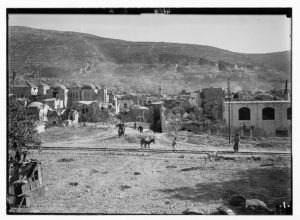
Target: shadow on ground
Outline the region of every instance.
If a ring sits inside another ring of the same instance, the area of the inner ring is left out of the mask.
[[[239,173],[238,177],[229,181],[221,182],[198,183],[193,187],[182,187],[159,190],[165,194],[171,199],[186,200],[193,202],[201,202],[205,203],[211,201],[222,200],[225,205],[233,194],[241,194],[249,198],[259,199],[265,202],[269,207],[273,207],[276,202],[284,200],[289,202],[291,199],[291,170],[288,168],[271,168],[269,169],[252,169]],[[192,167],[181,170],[184,171],[198,170],[198,167]]]

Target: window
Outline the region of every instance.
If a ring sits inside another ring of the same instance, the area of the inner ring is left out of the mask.
[[[239,109],[239,120],[250,120],[250,109],[245,107],[243,107]]]
[[[124,103],[124,108],[127,108],[127,103]]]
[[[292,111],[291,107],[287,109],[287,120],[292,120]]]
[[[262,119],[265,120],[275,120],[275,112],[274,108],[267,107],[263,109],[262,112]]]

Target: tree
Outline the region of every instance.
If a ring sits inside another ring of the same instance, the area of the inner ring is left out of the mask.
[[[25,106],[23,101],[17,100],[15,96],[9,96],[8,117],[8,145],[9,149],[13,149],[16,143],[18,147],[34,148],[38,148],[40,146],[41,142],[37,134],[36,125],[35,127],[33,116],[29,114],[28,110]]]

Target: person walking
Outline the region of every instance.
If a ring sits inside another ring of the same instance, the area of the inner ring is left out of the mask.
[[[175,151],[176,143],[176,137],[175,136],[172,143],[172,147],[173,153]]]
[[[134,129],[136,129],[136,122],[134,120]]]
[[[239,146],[240,138],[237,132],[235,139],[234,137],[234,144],[233,148],[235,153],[239,151]]]

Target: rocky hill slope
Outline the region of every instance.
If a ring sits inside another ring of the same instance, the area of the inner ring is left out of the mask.
[[[248,54],[236,53],[221,49],[202,45],[183,44],[159,42],[134,42],[105,38],[83,33],[46,30],[17,26],[11,26],[8,33],[9,43],[8,48],[9,72],[15,71],[24,77],[45,78],[53,78],[84,81],[118,85],[124,89],[141,90],[155,90],[160,83],[167,92],[176,92],[183,88],[194,90],[210,86],[226,87],[226,82],[229,77],[232,82],[233,90],[244,89],[264,89],[276,86],[283,86],[286,79],[290,79],[290,57],[288,52],[264,54]]]

